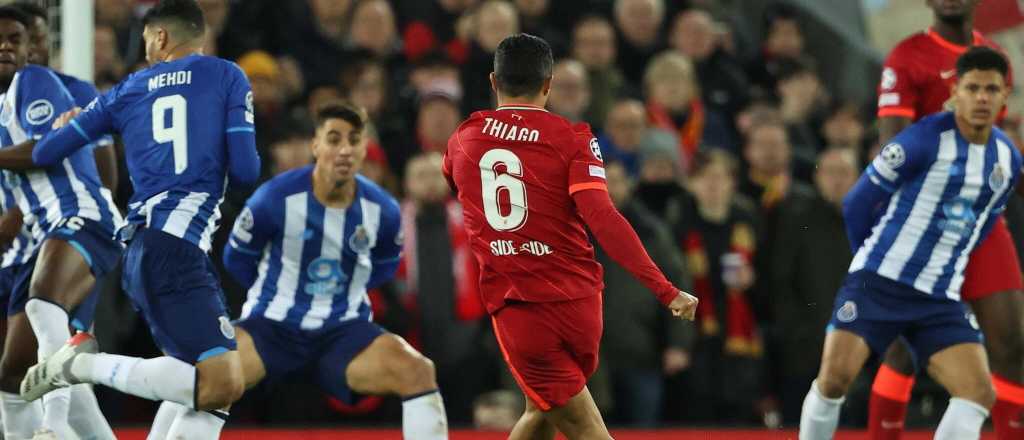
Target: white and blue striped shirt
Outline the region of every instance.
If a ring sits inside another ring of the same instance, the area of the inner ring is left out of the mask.
[[[123,223],[122,219],[113,202],[110,192],[101,185],[92,151],[87,149],[71,155],[52,166],[24,171],[3,170],[3,184],[6,190],[11,191],[25,217],[25,223],[33,228],[33,236],[44,236],[64,218],[78,217],[95,221],[111,233]],[[62,113],[72,109],[76,105],[71,95],[53,71],[42,66],[28,65],[17,72],[2,100],[0,111],[0,145],[7,148],[31,140],[38,140],[50,131],[53,120]]]
[[[856,217],[873,216],[873,223],[856,252],[848,272],[866,270],[910,286],[923,293],[958,300],[968,258],[973,249],[987,234],[994,220],[1004,209],[1007,198],[1017,182],[1021,165],[1021,156],[1008,137],[997,128],[993,129],[987,145],[971,144],[959,134],[953,113],[940,113],[925,118],[904,130],[883,148],[862,178],[892,194],[883,207],[861,206],[856,203],[857,186],[847,197],[846,209],[848,226],[859,221]]]
[[[303,330],[317,330],[355,319],[372,320],[368,290],[392,277],[398,264],[401,247],[399,207],[395,199],[374,183],[361,176],[356,177],[357,187],[355,201],[346,209],[327,208],[317,200],[312,189],[312,165],[286,172],[263,184],[248,201],[246,207],[236,221],[225,254],[225,265],[232,274],[248,287],[248,298],[243,307],[242,319],[259,316]]]
[[[0,269],[4,269],[22,264],[28,261],[35,253],[41,240],[34,236],[31,225],[23,224],[17,236],[3,252],[0,256]],[[5,186],[0,185],[0,213],[5,213],[10,209],[16,207],[16,201],[12,191],[8,190]]]

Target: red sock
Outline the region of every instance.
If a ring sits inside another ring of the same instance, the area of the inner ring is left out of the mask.
[[[1016,383],[996,374],[992,374],[992,378],[997,394],[997,400],[991,411],[991,417],[996,434],[996,440],[1024,439],[1024,385]]]
[[[915,380],[914,376],[909,376],[902,374],[883,364],[878,370],[873,385],[869,405],[869,440],[898,440],[902,434],[908,404]]]

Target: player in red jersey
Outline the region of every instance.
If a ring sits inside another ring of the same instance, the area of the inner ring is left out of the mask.
[[[1022,412],[1024,408],[1024,334],[1021,330],[1024,318],[1024,294],[1016,250],[1004,220],[1000,215],[988,237],[973,251],[966,269],[961,298],[969,302],[986,337],[986,344],[998,400],[991,413],[998,439],[1024,439]],[[973,29],[973,13],[980,0],[928,0],[927,4],[935,12],[932,28],[911,36],[899,43],[886,59],[879,87],[878,112],[881,139],[887,140],[917,119],[942,110],[955,80],[955,59],[972,45],[998,46]],[[874,382],[869,407],[869,433],[872,440],[892,440],[900,437],[914,380],[915,366],[908,349],[901,343],[895,343],[888,351]]]
[[[567,120],[544,110],[550,87],[553,61],[550,47],[543,39],[521,33],[507,38],[498,46],[490,79],[499,104],[496,110],[473,113],[451,136],[442,166],[462,205],[473,252],[481,266],[480,289],[506,362],[527,399],[527,409],[513,430],[509,439],[553,439],[557,428],[570,439],[606,439],[611,438],[585,384],[597,365],[598,347],[602,331],[601,291],[603,287],[602,272],[584,229],[584,223],[607,252],[647,286],[674,315],[693,320],[698,300],[672,285],[650,259],[630,225],[613,206],[607,191],[599,145],[586,124],[573,125]]]

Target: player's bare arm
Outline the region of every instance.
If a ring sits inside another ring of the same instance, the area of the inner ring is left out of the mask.
[[[898,116],[887,116],[879,119],[879,138],[883,143],[886,142],[912,123],[911,119],[909,118]]]
[[[28,170],[39,168],[32,160],[32,153],[36,144],[36,140],[30,140],[20,144],[0,150],[0,168],[16,171]]]

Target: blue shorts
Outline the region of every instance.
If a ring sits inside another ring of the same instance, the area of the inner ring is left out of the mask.
[[[849,331],[863,338],[875,355],[883,355],[895,338],[902,337],[909,345],[919,368],[923,368],[932,355],[948,347],[962,343],[983,343],[984,337],[972,312],[961,302],[926,295],[909,286],[866,271],[860,271],[848,275],[837,295],[829,328]]]
[[[334,397],[348,404],[354,404],[362,397],[348,387],[345,375],[346,368],[353,359],[385,331],[375,323],[363,320],[354,320],[345,322],[328,329],[310,331],[295,329],[284,324],[261,317],[251,316],[235,323],[252,336],[255,348],[265,366],[266,380],[276,381],[293,374],[300,373],[305,377],[313,378],[320,387]]]
[[[122,279],[122,287],[132,300],[134,308],[143,316],[157,345],[165,354],[192,364],[236,349],[234,330],[229,319],[216,270],[207,254],[190,242],[158,230],[143,228],[136,231],[125,252]]]
[[[7,309],[13,288],[15,276],[17,273],[17,269],[20,265],[11,265],[11,266],[0,268],[0,310],[6,311]]]
[[[99,222],[78,217],[69,217],[61,220],[58,226],[48,233],[43,240],[57,239],[67,242],[79,252],[89,266],[92,274],[98,280],[115,268],[123,250],[123,246],[115,240],[112,233]],[[9,282],[9,297],[7,307],[7,315],[12,316],[23,311],[29,297],[30,284],[37,259],[35,255],[23,264],[10,267]],[[71,311],[72,326],[81,331],[88,331],[94,319],[95,309],[99,299],[100,284],[97,280],[92,291],[78,307]]]

